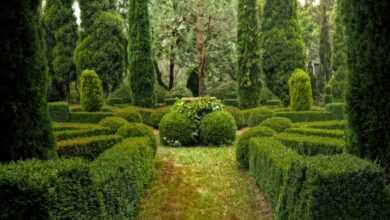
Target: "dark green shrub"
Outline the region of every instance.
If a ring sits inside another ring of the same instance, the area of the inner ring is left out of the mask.
[[[266,127],[261,127],[260,126],[256,127],[250,128],[243,133],[240,136],[236,145],[236,158],[241,168],[248,169],[249,167],[249,142],[251,138],[258,137],[270,137],[275,136],[276,132],[270,128]]]
[[[216,97],[217,99],[224,100],[236,100],[239,98],[237,97],[238,91],[238,83],[232,80],[225,80],[227,81],[212,83],[214,84],[209,85],[206,91],[206,94],[211,97]]]
[[[103,93],[102,82],[99,78],[95,71],[91,70],[86,70],[81,74],[80,83],[81,88],[80,91],[80,100],[81,106],[84,111],[91,112],[96,112],[100,110],[103,106],[104,104],[104,97]]]
[[[240,109],[236,107],[230,106],[226,106],[225,109],[227,111],[233,116],[236,122],[237,128],[240,129],[246,126],[246,122],[245,122]]]
[[[74,131],[87,130],[92,129],[101,128],[101,126],[96,124],[78,123],[63,123],[53,122],[53,124],[52,124],[54,132],[59,133],[57,132],[68,131]]]
[[[292,74],[288,82],[289,88],[290,102],[290,106],[291,110],[296,111],[306,111],[311,110],[311,107],[313,102],[311,82],[310,76],[304,71],[301,69],[296,69]]]
[[[171,107],[160,107],[162,108],[151,109],[143,108],[139,108],[139,111],[142,117],[144,123],[152,127],[157,129],[159,126],[159,124],[164,115],[168,113],[170,108]]]
[[[51,119],[51,120],[59,122],[65,122],[69,120],[70,116],[70,111],[69,106],[67,103],[63,102],[53,102],[55,103],[50,103],[48,104],[49,108],[49,112]]]
[[[282,102],[280,100],[276,99],[270,99],[272,100],[267,100],[265,103],[265,105],[270,106],[278,106],[278,107],[282,106]]]
[[[116,135],[118,135],[124,138],[137,137],[147,137],[150,141],[150,145],[153,149],[154,153],[158,152],[157,151],[157,141],[152,128],[146,125],[139,123],[130,123],[123,126],[117,131]]]
[[[282,132],[287,129],[292,127],[293,126],[292,121],[287,118],[277,117],[273,117],[268,119],[267,119],[260,124],[260,126],[267,127],[271,128],[272,129],[277,132]]]
[[[200,135],[201,143],[207,145],[217,145],[232,144],[235,139],[237,127],[235,121],[233,117],[230,113],[223,111],[218,111],[209,114],[204,117],[201,122],[200,129]]]
[[[46,58],[44,54],[43,31],[40,26],[41,18],[40,1],[36,0],[26,0],[24,1],[13,1],[1,6],[0,11],[2,27],[0,34],[0,51],[1,69],[0,80],[1,84],[0,89],[1,98],[0,119],[2,125],[6,126],[2,133],[3,137],[0,142],[0,162],[7,162],[15,160],[32,158],[47,159],[55,157],[55,143],[51,128],[47,105],[47,71]]]
[[[128,121],[128,122],[135,123],[140,123],[143,121],[140,112],[137,108],[133,107],[129,107],[127,108],[121,109],[113,114],[117,115],[115,116],[121,117]]]
[[[126,80],[115,90],[110,95],[108,100],[108,104],[112,105],[119,104],[128,104],[132,103],[132,98],[131,94],[132,92],[130,86]]]
[[[273,116],[276,117],[280,117],[289,118],[292,122],[296,123],[297,122],[306,122],[321,121],[325,121],[336,120],[338,119],[334,117],[334,115],[328,112],[318,111],[304,111],[300,112],[274,112]]]
[[[109,128],[113,133],[117,132],[118,129],[123,126],[129,123],[128,122],[128,121],[120,117],[114,116],[110,117],[107,117],[100,121],[99,124],[104,127]]]
[[[55,133],[56,141],[61,141],[78,138],[89,137],[104,135],[109,135],[113,133],[111,129],[107,128],[93,128],[89,129],[71,130],[56,132]]]
[[[194,133],[196,132],[196,128],[194,127],[192,122],[183,114],[176,112],[172,112],[165,115],[160,122],[159,129],[160,127],[160,138],[162,143],[172,146],[187,146],[195,143]]]
[[[319,154],[324,154],[328,155],[337,154],[343,153],[345,149],[345,141],[342,139],[325,137],[315,136],[307,136],[298,134],[286,133],[281,133],[275,137],[282,142],[286,146],[295,150],[299,153],[303,155],[307,155],[311,156]]]
[[[137,215],[138,207],[141,198],[145,193],[154,173],[154,157],[152,149],[149,145],[150,143],[146,138],[131,138],[126,140],[101,154],[90,166],[94,184],[98,191],[102,193],[101,195],[104,200],[105,208],[105,215],[102,219],[136,219]]]
[[[109,112],[74,112],[70,114],[70,118],[69,122],[78,123],[98,123],[105,118],[113,116],[113,113]]]
[[[341,120],[346,118],[345,115],[345,104],[343,103],[330,103],[325,106],[326,110],[327,111],[333,114],[335,118],[339,119]]]
[[[325,92],[324,99],[325,104],[331,103],[333,102],[332,91],[331,87],[328,84],[325,88]]]
[[[248,121],[248,126],[253,127],[260,125],[261,123],[267,119],[272,117],[272,111],[268,109],[264,108],[254,108],[256,109],[247,110],[247,114],[249,114]]]
[[[238,107],[239,105],[239,100],[237,99],[223,99],[222,101],[224,105],[226,105]]]
[[[345,130],[347,126],[347,121],[344,121],[339,120],[335,121],[325,121],[313,122],[309,122],[295,123],[294,125],[297,127],[321,129],[332,129],[341,130]]]
[[[103,135],[99,136],[84,138],[80,138],[68,140],[61,141],[57,143],[57,152],[59,156],[66,158],[76,157],[80,157],[91,160],[96,159],[101,153],[110,148],[116,144],[122,141],[122,137],[114,135]]]
[[[343,139],[345,135],[345,131],[343,130],[336,130],[324,129],[306,128],[290,128],[285,131],[287,133],[300,134],[308,136],[314,136],[327,137],[334,138]]]

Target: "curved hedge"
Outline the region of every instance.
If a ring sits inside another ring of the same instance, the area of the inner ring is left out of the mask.
[[[278,132],[282,132],[287,129],[292,127],[293,125],[293,123],[288,118],[278,117],[274,117],[266,120],[261,123],[261,126],[268,127]]]
[[[125,119],[129,122],[134,123],[139,123],[143,122],[143,119],[141,115],[139,110],[133,107],[129,107],[127,108],[121,109],[113,114],[117,116]]]
[[[114,117],[109,117],[105,118],[99,122],[100,125],[107,128],[111,129],[111,130],[114,134],[119,128],[128,123],[128,121],[120,117],[112,116]]]
[[[160,138],[162,143],[172,146],[187,146],[195,143],[194,134],[196,130],[193,125],[191,121],[183,114],[175,112],[172,112],[165,115],[160,122]]]
[[[137,137],[142,137],[146,136],[150,141],[150,144],[153,149],[154,153],[156,153],[157,149],[157,141],[152,128],[146,125],[139,123],[128,123],[119,128],[119,129],[116,133],[116,135],[121,136],[124,138]]]
[[[271,110],[263,108],[254,108],[256,109],[247,110],[247,113],[245,114],[249,114],[248,123],[249,126],[252,127],[260,125],[263,121],[267,119],[272,117],[273,112]]]
[[[202,144],[210,145],[211,144],[219,145],[230,144],[234,142],[236,134],[237,126],[233,117],[230,113],[223,111],[219,111],[208,114],[204,117],[201,122],[200,129],[200,137]]]

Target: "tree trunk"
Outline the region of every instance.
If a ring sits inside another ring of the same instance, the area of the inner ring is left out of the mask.
[[[197,60],[198,68],[199,92],[199,96],[204,96],[205,90],[205,74],[205,44],[206,40],[205,25],[204,3],[204,0],[198,0],[197,8],[198,10],[197,14],[196,29],[196,38]]]

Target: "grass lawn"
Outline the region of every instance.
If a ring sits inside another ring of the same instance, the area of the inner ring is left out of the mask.
[[[239,169],[235,157],[234,149],[232,147],[212,148],[208,147],[186,148],[176,148],[160,147],[157,158],[158,173],[148,193],[141,203],[141,209],[138,219],[143,220],[253,220],[264,220],[273,218],[272,209],[266,201],[264,196],[256,186],[253,179],[249,176],[247,172]]]

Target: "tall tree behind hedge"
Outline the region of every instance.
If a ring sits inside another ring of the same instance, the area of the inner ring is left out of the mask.
[[[50,92],[51,97],[60,100],[66,100],[69,98],[70,88],[70,84],[75,78],[75,65],[73,59],[73,54],[76,47],[77,38],[78,36],[76,19],[73,13],[72,4],[73,6],[73,0],[47,0],[43,19],[45,24],[47,37],[53,37],[53,42],[47,42],[48,52],[52,53],[49,55],[51,64],[51,87]]]
[[[320,60],[320,66],[319,87],[319,91],[322,95],[324,92],[325,86],[326,84],[330,79],[332,72],[332,68],[331,59],[332,53],[330,33],[330,26],[328,9],[329,7],[327,1],[321,1],[321,7],[320,5],[321,14],[321,18],[320,41],[319,54]]]
[[[257,5],[256,0],[239,0],[238,9],[238,71],[237,75],[238,83],[238,91],[239,103],[242,108],[256,107],[260,103],[261,79],[261,70],[259,64],[258,34],[258,28]]]
[[[86,37],[87,35],[93,31],[93,24],[98,14],[102,11],[106,9],[110,8],[110,0],[79,0],[80,13],[81,21],[82,21],[81,26],[83,30],[82,33],[82,37]]]
[[[347,105],[350,133],[348,148],[349,152],[356,154],[362,157],[377,161],[385,167],[388,179],[389,181],[390,173],[390,83],[390,77],[389,73],[390,67],[390,28],[387,27],[390,22],[390,2],[387,0],[367,1],[359,0],[343,0],[343,13],[345,16],[348,51],[348,61],[350,70],[349,79],[349,84],[347,92]]]
[[[134,104],[138,106],[151,107],[155,105],[154,83],[155,81],[154,71],[152,59],[150,36],[150,29],[148,10],[148,1],[142,0],[130,0],[129,5],[129,36],[128,45],[129,67],[129,78],[132,91]]]
[[[306,58],[303,41],[299,24],[297,17],[297,0],[267,0],[264,9],[263,26],[262,24],[263,34],[262,50],[264,50],[263,55],[263,68],[266,78],[267,85],[274,94],[280,97],[284,104],[288,106],[289,100],[288,79],[294,70],[298,68],[305,69],[305,64]]]
[[[0,92],[1,96],[0,117],[0,121],[6,128],[2,133],[3,137],[0,141],[0,162],[5,162],[13,160],[32,158],[48,159],[54,156],[55,152],[54,148],[55,144],[47,108],[46,94],[47,86],[47,65],[43,49],[44,45],[43,40],[43,32],[41,28],[39,7],[41,7],[39,0],[25,0],[23,1],[10,1],[0,7],[0,21],[2,25],[2,30],[0,33],[0,59],[2,71],[0,75]]]

